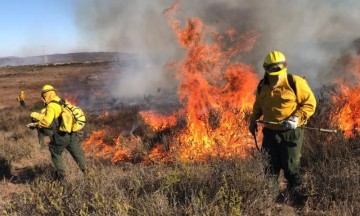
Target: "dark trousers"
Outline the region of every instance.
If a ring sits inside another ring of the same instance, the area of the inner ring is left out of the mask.
[[[266,168],[266,173],[278,177],[281,169],[285,170],[284,171],[284,175],[288,182],[288,187],[291,188],[295,187],[301,184],[302,178],[300,171],[300,167],[301,151],[304,138],[304,128],[298,128],[293,130],[279,131],[264,128],[263,131],[264,136],[263,139],[262,149],[266,152],[269,157],[269,162]]]
[[[44,149],[46,145],[45,142],[45,136],[47,136],[52,137],[53,133],[52,129],[44,128],[37,128],[38,140],[39,140],[40,148],[40,149]]]
[[[51,160],[57,171],[60,175],[64,175],[65,173],[65,169],[63,161],[61,157],[62,153],[65,149],[68,150],[71,155],[81,170],[81,171],[85,172],[86,170],[86,158],[83,150],[81,145],[80,145],[77,133],[73,133],[57,132],[51,137],[51,141],[49,145],[49,149],[51,154]]]
[[[19,103],[20,103],[20,107],[25,107],[25,101],[24,100],[20,100]]]

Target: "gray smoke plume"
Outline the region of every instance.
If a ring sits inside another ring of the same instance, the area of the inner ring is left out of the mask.
[[[306,76],[313,87],[318,87],[333,79],[341,73],[333,70],[333,66],[336,61],[355,39],[359,37],[360,17],[358,10],[360,2],[348,0],[339,1],[333,0],[303,0],[299,1],[277,0],[184,0],[179,2],[181,8],[177,15],[181,21],[185,21],[189,17],[196,16],[203,19],[204,23],[221,33],[231,27],[241,33],[250,29],[258,32],[259,37],[252,51],[238,60],[252,64],[260,76],[263,72],[262,67],[263,59],[270,50],[280,50],[287,56],[290,73]],[[87,46],[99,51],[114,51],[134,53],[139,54],[134,63],[128,65],[120,73],[116,86],[115,96],[130,96],[141,95],[153,92],[160,88],[166,88],[176,85],[175,79],[168,73],[164,73],[163,66],[169,61],[181,59],[182,51],[178,46],[174,35],[167,23],[163,11],[171,6],[176,1],[170,0],[83,0],[77,2],[77,22],[79,28],[88,42]]]

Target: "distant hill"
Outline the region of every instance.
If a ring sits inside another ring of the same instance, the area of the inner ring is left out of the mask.
[[[56,54],[42,56],[20,57],[12,57],[14,56],[8,57],[0,58],[0,67],[7,66],[31,65],[46,64],[54,64],[71,63],[75,63],[79,62],[79,63],[99,61],[112,61],[127,60],[131,59],[134,55],[132,54],[116,52],[84,52],[80,53]]]

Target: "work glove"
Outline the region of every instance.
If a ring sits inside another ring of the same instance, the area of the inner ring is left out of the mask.
[[[286,129],[296,129],[298,125],[299,121],[299,118],[295,116],[290,116],[289,118],[282,121],[282,122],[280,123],[284,125]]]
[[[35,123],[30,123],[25,126],[31,129],[35,129],[37,126],[37,124]]]
[[[258,130],[257,126],[257,122],[255,121],[250,121],[249,130],[254,137],[255,135],[255,134]]]

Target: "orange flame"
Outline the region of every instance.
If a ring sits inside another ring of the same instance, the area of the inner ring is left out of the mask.
[[[159,131],[165,129],[165,128],[175,126],[177,120],[175,114],[171,115],[166,117],[159,114],[154,111],[150,111],[146,112],[141,112],[140,114],[145,122],[152,127],[153,130]]]
[[[121,161],[131,161],[135,160],[134,155],[132,151],[137,148],[137,145],[140,141],[140,139],[136,137],[134,138],[126,138],[119,136],[112,140],[111,146],[105,139],[111,130],[107,129],[97,131],[93,131],[91,136],[83,143],[84,150],[88,153],[104,159],[110,159],[114,163]]]
[[[174,6],[166,12],[170,24],[178,39],[180,46],[186,49],[187,55],[184,61],[174,65],[178,71],[178,76],[181,82],[178,91],[180,100],[183,105],[187,123],[186,128],[172,138],[173,145],[177,144],[176,149],[181,160],[204,160],[210,157],[222,157],[227,158],[235,156],[245,156],[247,150],[253,147],[252,137],[248,135],[245,119],[245,114],[251,108],[254,97],[253,91],[256,87],[258,80],[251,66],[239,63],[235,65],[230,65],[231,59],[240,52],[251,50],[256,38],[256,34],[250,31],[237,37],[234,29],[230,29],[225,36],[220,35],[206,27],[199,18],[189,18],[184,30],[180,28],[178,21],[172,15],[179,6]],[[224,37],[229,37],[231,41],[235,44],[228,49],[223,46]],[[154,117],[144,114],[146,122],[159,122],[159,116]],[[207,43],[208,39],[209,34],[215,39],[213,43]],[[150,123],[154,128],[158,128],[156,124]],[[168,119],[164,115],[163,120]]]
[[[65,98],[64,96],[65,100],[65,101],[69,102],[71,104],[75,105],[77,104],[77,100],[78,96],[74,95],[71,95],[67,93],[65,93]]]
[[[350,80],[342,79],[336,80],[339,87],[339,94],[332,98],[335,105],[339,107],[340,110],[334,111],[333,118],[339,124],[339,128],[344,132],[344,137],[353,137],[355,134],[360,132],[360,93],[360,83],[359,85],[360,77],[360,56],[348,56],[346,59],[346,66],[344,69],[344,71],[351,75]]]
[[[148,155],[143,158],[145,163],[150,162],[170,162],[175,160],[187,161],[191,160],[202,161],[212,157],[230,158],[240,156],[244,157],[248,152],[254,150],[254,141],[247,129],[246,118],[251,108],[258,79],[251,66],[234,60],[241,53],[251,50],[258,36],[252,30],[240,35],[232,28],[222,36],[208,27],[198,18],[190,18],[184,28],[180,29],[180,22],[173,15],[179,8],[178,3],[164,12],[168,19],[170,25],[176,35],[180,46],[186,50],[187,55],[183,61],[166,65],[176,69],[180,84],[178,90],[179,99],[183,108],[171,115],[161,115],[153,111],[139,113],[144,121],[151,126],[153,130],[160,132],[165,129],[180,127],[178,123],[179,118],[183,118],[186,125],[170,135],[166,135],[166,143],[157,143]],[[100,135],[105,131],[98,131],[85,141],[84,147],[87,152],[91,152],[91,143],[96,143],[96,156],[110,157],[113,162],[122,160],[130,157],[125,150],[122,142],[108,147]],[[231,41],[232,46],[225,45]],[[131,143],[137,142],[127,140]],[[230,64],[234,61],[238,63]]]

